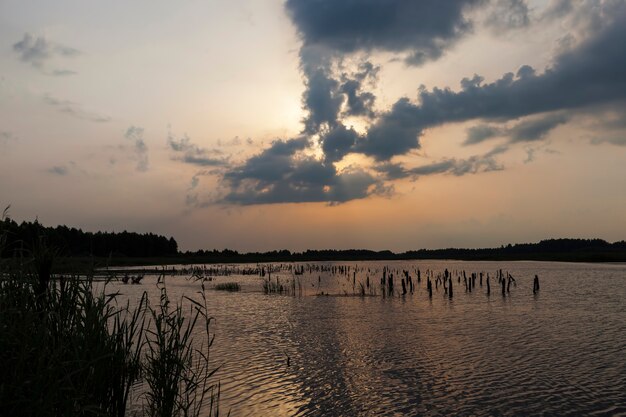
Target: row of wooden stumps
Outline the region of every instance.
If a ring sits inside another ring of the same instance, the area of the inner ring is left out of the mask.
[[[511,285],[517,286],[517,282],[511,274],[507,272],[505,277],[501,269],[497,273],[499,285],[501,286],[502,296],[506,297],[506,295],[510,293]],[[453,298],[453,285],[452,274],[446,269],[443,277],[439,276],[434,280],[436,289],[441,284],[444,288],[444,292],[448,294],[449,298]],[[479,274],[474,273],[468,278],[464,270],[463,275],[466,292],[472,292],[476,285],[476,281],[479,277],[479,284],[482,288],[484,275],[481,271]],[[433,285],[429,274],[427,277],[427,290],[430,298],[432,298],[433,290]],[[539,290],[539,277],[535,275],[533,283],[533,294],[537,294]],[[491,295],[490,273],[486,273],[486,278],[487,296]],[[406,294],[404,279],[402,281],[403,291],[403,295]],[[458,275],[458,282],[461,283],[461,275]],[[406,270],[407,280],[411,279]],[[411,284],[411,293],[412,291],[412,281]],[[419,270],[418,275],[419,278]]]

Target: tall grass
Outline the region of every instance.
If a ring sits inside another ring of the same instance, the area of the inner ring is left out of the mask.
[[[208,353],[214,338],[209,332],[210,319],[206,304],[189,299],[190,311],[183,309],[183,302],[172,305],[162,284],[160,301],[152,306],[145,292],[138,303],[132,307],[128,302],[119,307],[117,293],[107,293],[108,283],[96,286],[92,278],[75,276],[53,279],[51,272],[56,254],[41,238],[26,255],[27,263],[6,262],[0,257],[0,416],[110,416],[119,417],[130,415],[130,403],[137,404],[141,398],[132,398],[136,387],[144,383],[142,414],[161,417],[198,416],[201,411],[210,416],[218,416],[219,386],[211,382],[216,369],[209,369]],[[0,229],[0,253],[4,252],[5,235]],[[201,326],[202,341],[196,341],[194,329]]]
[[[215,406],[219,393],[219,388],[208,382],[217,369],[210,369],[208,351],[214,340],[209,330],[211,319],[208,315],[203,285],[201,293],[203,304],[188,297],[184,299],[189,302],[189,311],[186,315],[181,304],[171,305],[164,283],[160,280],[160,301],[156,307],[149,307],[149,312],[154,325],[147,332],[147,352],[144,370],[146,382],[150,389],[145,393],[148,415],[157,417],[184,416],[198,416],[207,395],[210,399],[210,410],[215,409],[215,416],[219,413]],[[193,342],[194,330],[197,324],[203,324],[203,339],[199,346]]]

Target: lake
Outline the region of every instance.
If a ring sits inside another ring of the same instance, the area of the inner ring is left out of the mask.
[[[289,416],[312,415],[362,416],[441,415],[626,415],[626,264],[582,264],[547,262],[369,261],[365,262],[329,262],[297,265],[325,265],[325,271],[305,271],[297,276],[286,268],[272,273],[271,277],[290,288],[296,279],[295,295],[263,294],[263,279],[257,275],[218,276],[204,283],[210,313],[214,318],[215,341],[210,353],[213,366],[220,366],[215,379],[221,382],[220,412],[234,416]],[[165,282],[172,301],[185,295],[196,297],[201,284],[184,276],[167,276]],[[131,299],[140,297],[143,290],[158,299],[157,276],[146,276],[140,285],[111,284]],[[380,282],[385,266],[394,277],[395,295],[383,297]],[[452,273],[453,299],[434,279],[447,269]],[[495,274],[500,270],[516,279],[504,297]],[[472,273],[485,273],[481,287],[478,278],[472,292],[466,291],[462,270],[469,279]],[[212,290],[216,283],[237,282],[242,286],[239,293]],[[401,284],[404,269],[409,272],[416,289],[403,296]],[[429,297],[426,287],[427,273],[433,277],[433,295]],[[533,296],[533,277],[539,275],[541,290]],[[327,270],[333,267],[351,267],[343,274]],[[490,275],[491,295],[486,294],[486,273]],[[417,284],[416,269],[420,270],[421,282]],[[367,296],[359,296],[362,283]],[[257,265],[241,265],[228,268],[253,267]]]

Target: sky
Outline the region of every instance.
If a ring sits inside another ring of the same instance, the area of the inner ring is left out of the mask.
[[[624,240],[626,233],[626,0],[182,0],[86,1],[0,0],[0,202],[16,221],[37,219],[45,225],[65,224],[86,230],[152,232],[174,237],[182,250],[223,249],[250,251],[360,248],[401,251],[423,248],[489,247],[563,237]]]

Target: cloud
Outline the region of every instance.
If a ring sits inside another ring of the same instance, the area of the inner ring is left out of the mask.
[[[334,165],[306,155],[300,155],[309,145],[307,138],[296,138],[284,141],[280,140],[274,141],[270,147],[259,154],[250,158],[242,165],[231,169],[223,175],[222,182],[227,188],[227,192],[219,202],[230,204],[242,205],[284,203],[321,202],[336,204],[366,197],[373,194],[381,194],[386,191],[381,181],[362,169],[350,167],[338,172]]]
[[[337,118],[341,108],[344,99],[342,95],[337,92],[339,84],[330,74],[329,69],[321,67],[313,68],[309,65],[305,65],[306,89],[303,95],[303,105],[309,112],[308,116],[305,120],[305,131],[311,134],[315,134],[323,124],[333,127],[337,124]]]
[[[477,74],[460,80],[460,89],[420,87],[415,102],[403,96],[384,112],[374,110],[376,96],[367,90],[376,82],[376,69],[368,60],[349,72],[344,68],[351,63],[344,55],[361,53],[360,60],[371,51],[397,52],[416,65],[436,58],[472,28],[465,12],[469,6],[488,2],[473,1],[442,2],[428,1],[412,2],[395,0],[287,0],[286,7],[301,37],[300,64],[306,87],[303,97],[303,107],[307,112],[301,137],[273,142],[270,147],[239,164],[221,171],[220,183],[225,191],[219,202],[239,205],[318,201],[332,204],[390,192],[389,181],[440,174],[459,176],[505,169],[495,158],[517,143],[530,143],[545,139],[552,130],[568,121],[572,114],[588,111],[618,102],[626,103],[626,56],[620,48],[626,40],[626,5],[611,8],[610,15],[604,13],[600,25],[585,24],[587,36],[582,40],[577,39],[555,56],[551,64],[540,72],[526,64],[490,83]],[[392,162],[394,158],[421,148],[420,139],[426,130],[450,123],[466,122],[477,119],[481,123],[469,129],[465,145],[479,143],[495,137],[504,137],[506,141],[485,154],[462,158],[447,157],[425,165],[411,168]],[[504,25],[520,28],[528,25],[530,10],[524,1],[500,1],[491,3],[491,28],[504,30]],[[350,153],[366,155],[374,160],[373,167],[353,167],[339,171],[336,165]],[[370,123],[364,134],[346,126],[345,117],[369,118]],[[533,159],[536,148],[531,148],[527,160]]]
[[[101,123],[108,122],[112,119],[109,117],[86,111],[77,103],[67,100],[59,99],[47,94],[43,98],[43,102],[48,105],[55,108],[60,112],[82,120],[91,121]]]
[[[368,52],[376,50],[408,53],[406,62],[413,65],[420,65],[429,60],[436,59],[442,55],[446,49],[471,30],[473,24],[464,17],[464,11],[469,7],[481,2],[477,0],[454,0],[450,1],[430,0],[410,1],[400,0],[287,0],[285,7],[303,41],[305,46],[320,46],[339,54],[359,52]]]
[[[367,61],[359,64],[359,71],[352,74],[342,74],[342,83],[338,91],[346,96],[346,109],[343,114],[346,116],[363,116],[369,118],[375,117],[374,106],[376,98],[374,94],[363,89],[363,84],[368,81],[373,84],[377,81],[377,77],[380,67],[374,65]]]
[[[529,9],[525,0],[496,0],[493,4],[492,8],[484,22],[485,26],[490,27],[494,32],[498,34],[514,29],[526,28],[530,24]]]
[[[147,171],[149,166],[148,153],[148,148],[144,140],[144,129],[140,127],[131,126],[125,131],[124,137],[128,140],[132,142],[133,146],[133,150],[137,159],[137,163],[136,167],[137,171],[143,172]]]
[[[50,168],[45,171],[47,172],[54,175],[62,176],[66,176],[68,173],[68,168],[65,166],[54,166]]]
[[[564,124],[570,120],[569,116],[563,113],[552,113],[540,117],[536,117],[524,120],[510,128],[485,124],[481,124],[471,127],[467,131],[467,137],[463,144],[466,145],[476,144],[495,137],[508,137],[508,141],[512,143],[521,142],[530,142],[542,140],[554,129],[560,125]]]
[[[429,164],[407,169],[402,164],[386,162],[379,164],[374,168],[381,173],[389,180],[395,180],[407,178],[415,180],[420,177],[438,174],[450,174],[456,176],[462,176],[468,174],[474,174],[482,172],[486,172],[503,170],[504,166],[498,163],[493,156],[496,153],[500,153],[506,149],[497,148],[496,152],[491,152],[487,154],[472,156],[466,159],[462,159],[450,158]]]
[[[5,145],[12,141],[17,140],[17,138],[12,132],[8,131],[0,131],[0,145]]]
[[[324,153],[327,162],[336,162],[341,160],[345,155],[351,151],[359,136],[357,132],[352,128],[348,129],[342,124],[322,135],[320,140],[322,145],[322,149]]]
[[[428,125],[427,121],[422,119],[419,113],[419,108],[413,104],[406,98],[402,98],[395,103],[390,111],[382,115],[369,129],[364,137],[356,143],[353,151],[374,157],[377,161],[387,160],[396,155],[402,155],[413,149],[419,149],[421,146],[418,139],[422,132]]]
[[[419,104],[415,104],[404,98],[399,99],[388,112],[382,115],[372,126],[363,139],[355,145],[355,151],[374,157],[378,162],[420,147],[419,138],[425,129],[447,123],[481,119],[510,120],[526,116],[571,109],[583,109],[598,105],[626,101],[626,56],[621,47],[626,41],[626,7],[622,7],[621,13],[617,14],[594,35],[574,49],[556,57],[554,64],[538,76],[526,65],[516,75],[508,73],[492,83],[483,84],[484,79],[478,75],[461,80],[461,90],[455,92],[448,88],[420,89],[418,94]],[[519,126],[513,133],[513,140],[533,140],[563,121],[558,117],[545,119],[539,124]]]
[[[197,145],[192,143],[190,138],[186,135],[179,139],[177,139],[169,132],[167,141],[169,148],[178,154],[173,159],[186,163],[202,167],[217,167],[227,165],[228,161],[223,157],[217,157],[211,154],[221,155],[222,151],[216,150],[210,151]]]
[[[29,33],[25,33],[22,39],[13,45],[13,50],[18,54],[21,61],[29,63],[34,67],[42,70],[46,62],[55,57],[61,57],[65,58],[78,56],[82,53],[79,50],[60,44],[48,41],[42,36],[35,36]],[[50,75],[65,76],[75,74],[75,72],[67,69],[56,69],[45,73]]]
[[[545,138],[548,133],[559,125],[566,123],[570,118],[564,114],[550,114],[540,118],[528,120],[522,122],[513,127],[508,133],[510,137],[510,142],[524,142],[537,141]]]
[[[500,136],[506,133],[503,129],[495,126],[484,124],[479,124],[481,125],[474,126],[467,129],[467,137],[465,141],[464,140],[464,145],[476,144],[495,137]]]
[[[626,146],[626,133],[621,134],[623,135],[617,136],[603,136],[594,138],[590,141],[593,145],[608,144],[619,146]]]

